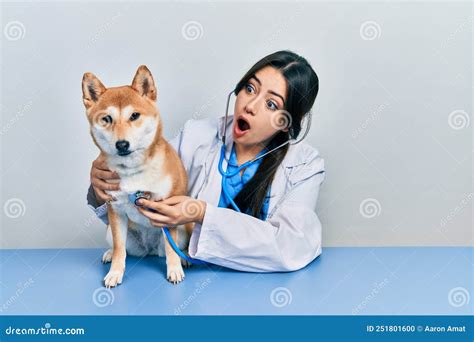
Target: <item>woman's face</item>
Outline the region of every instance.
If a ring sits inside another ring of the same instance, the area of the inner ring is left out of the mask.
[[[281,130],[287,131],[289,122],[291,125],[291,118],[285,110],[284,112],[287,93],[287,82],[280,72],[275,68],[268,66],[258,71],[240,91],[237,95],[234,112],[233,131],[233,136],[234,142],[250,147],[254,147],[259,144],[263,148],[275,134]]]

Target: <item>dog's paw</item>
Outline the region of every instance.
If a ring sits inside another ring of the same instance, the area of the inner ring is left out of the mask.
[[[179,263],[175,266],[168,266],[167,269],[167,280],[173,284],[177,284],[184,280],[185,276],[184,272],[180,263]]]
[[[124,271],[114,270],[110,270],[106,276],[104,278],[104,284],[106,288],[111,288],[116,286],[122,283],[123,275],[124,275]]]
[[[106,264],[107,263],[111,262],[113,253],[113,250],[111,249],[109,249],[103,254],[102,259],[102,263]]]

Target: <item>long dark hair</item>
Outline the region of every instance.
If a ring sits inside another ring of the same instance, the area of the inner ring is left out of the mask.
[[[317,95],[319,88],[319,80],[317,75],[306,59],[290,51],[285,50],[273,53],[263,58],[254,65],[243,77],[236,86],[234,93],[237,95],[255,73],[268,66],[273,67],[280,71],[287,83],[287,96],[285,109],[291,116],[291,126],[287,132],[280,131],[271,139],[267,145],[269,150],[285,142],[290,138],[295,138],[300,134],[302,120],[307,113],[311,110]],[[241,212],[248,213],[257,218],[263,218],[262,211],[266,196],[274,177],[278,167],[284,158],[288,150],[289,145],[287,144],[264,157],[255,174],[244,186],[234,200]],[[233,209],[232,204],[227,207]]]

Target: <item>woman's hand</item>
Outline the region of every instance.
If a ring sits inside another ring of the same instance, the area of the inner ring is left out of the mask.
[[[118,174],[109,170],[107,165],[105,156],[100,154],[97,159],[93,161],[90,174],[90,177],[93,189],[99,205],[114,200],[112,196],[106,193],[105,190],[120,190],[120,186],[119,183],[108,183],[107,180],[113,180],[120,179]]]
[[[137,210],[145,216],[150,219],[151,224],[155,227],[172,227],[192,222],[202,223],[206,209],[206,201],[197,200],[187,196],[174,196],[164,200],[158,201],[154,201],[141,198],[136,202],[141,206],[137,206]],[[158,212],[156,213],[146,209],[147,207]]]

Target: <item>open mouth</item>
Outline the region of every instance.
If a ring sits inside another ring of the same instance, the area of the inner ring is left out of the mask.
[[[121,156],[126,156],[132,153],[132,151],[124,151],[122,152],[118,152],[118,155]]]
[[[250,126],[248,122],[242,118],[239,118],[237,121],[237,123],[238,127],[241,132],[244,132],[250,129]]]

